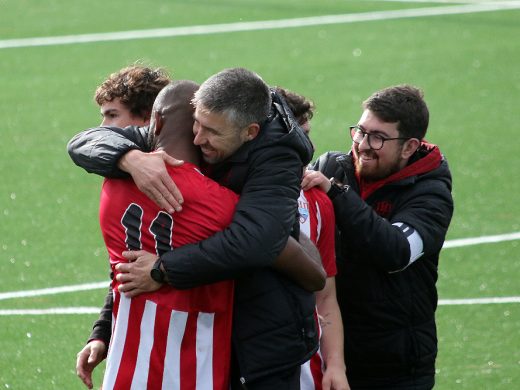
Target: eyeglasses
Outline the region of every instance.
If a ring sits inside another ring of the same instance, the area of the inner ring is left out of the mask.
[[[365,132],[360,126],[356,125],[357,126],[349,126],[350,132],[351,137],[354,142],[358,144],[362,142],[367,135],[368,143],[369,147],[374,150],[380,150],[384,145],[384,141],[397,140],[406,140],[410,139],[409,137],[403,138],[404,137],[389,138],[385,138],[378,134],[370,133]]]

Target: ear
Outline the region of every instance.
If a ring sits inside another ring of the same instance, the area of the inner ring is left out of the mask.
[[[242,132],[242,138],[243,142],[247,142],[252,140],[257,137],[258,134],[260,130],[260,128],[259,124],[255,123],[251,123],[250,125],[245,128]]]
[[[402,158],[405,159],[409,159],[415,152],[419,147],[421,143],[421,141],[416,138],[413,138],[406,140],[403,146],[401,153]]]
[[[154,132],[154,135],[157,136],[160,134],[164,123],[163,120],[162,116],[157,111],[153,111],[152,114],[151,118],[151,122],[150,124]]]

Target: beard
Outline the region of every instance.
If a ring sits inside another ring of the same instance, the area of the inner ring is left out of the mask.
[[[373,152],[365,152],[361,155],[372,159],[369,164],[362,162],[359,157],[359,152],[354,154],[356,155],[355,164],[355,169],[357,174],[359,178],[366,182],[371,183],[384,179],[399,171],[401,168],[401,162],[397,157],[390,163],[385,165],[381,165],[379,157]]]

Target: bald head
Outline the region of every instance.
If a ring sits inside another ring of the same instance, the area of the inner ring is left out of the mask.
[[[194,108],[191,101],[195,92],[199,86],[195,82],[187,80],[180,80],[169,84],[161,90],[154,103],[151,126],[153,137],[152,145],[154,149],[162,149],[173,156],[180,159],[180,149],[195,149],[193,142],[193,118]]]

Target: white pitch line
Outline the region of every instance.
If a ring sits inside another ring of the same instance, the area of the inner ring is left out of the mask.
[[[516,240],[520,239],[520,232],[515,232],[511,233],[499,235],[487,236],[462,239],[457,239],[446,241],[443,246],[443,250],[444,249],[482,244],[490,243],[494,243],[508,241]]]
[[[101,308],[93,307],[56,307],[58,308],[38,309],[6,309],[0,310],[0,316],[31,315],[66,315],[99,314]],[[511,297],[494,297],[480,298],[458,299],[440,299],[437,304],[440,306],[471,305],[491,304],[520,303],[520,296],[513,296]]]
[[[73,285],[57,287],[41,289],[33,290],[29,290],[19,291],[0,293],[0,300],[10,299],[15,298],[23,298],[39,296],[46,295],[51,295],[70,292],[74,292],[91,290],[105,288],[108,290],[109,284],[110,286],[110,281],[104,281],[102,282],[90,283],[77,285]]]
[[[57,307],[59,308],[37,309],[10,309],[0,310],[0,316],[26,315],[44,315],[67,314],[100,314],[100,308],[92,307]]]
[[[480,298],[458,299],[438,299],[438,305],[442,306],[451,305],[463,305],[486,304],[491,304],[514,303],[520,303],[520,296],[514,296],[510,297],[494,297]]]
[[[85,284],[65,286],[32,290],[17,291],[0,293],[0,300],[3,300],[15,298],[23,298],[71,292],[84,291],[104,288],[108,288],[110,281],[103,281],[101,282],[89,283]],[[445,242],[443,248],[444,249],[491,243],[495,243],[520,239],[520,232],[514,232],[506,234],[460,239],[450,240]]]
[[[183,36],[264,30],[351,23],[357,22],[431,16],[448,15],[505,10],[520,8],[520,0],[500,3],[485,3],[443,6],[426,8],[346,14],[275,20],[246,22],[178,27],[103,33],[84,34],[74,35],[0,40],[0,49],[40,46],[59,45],[97,42],[169,37]]]
[[[508,4],[515,1],[515,0],[496,1],[492,0],[491,1],[479,0],[375,0],[381,2],[385,2],[408,3],[428,3],[451,4],[480,4],[487,3],[496,4]]]

